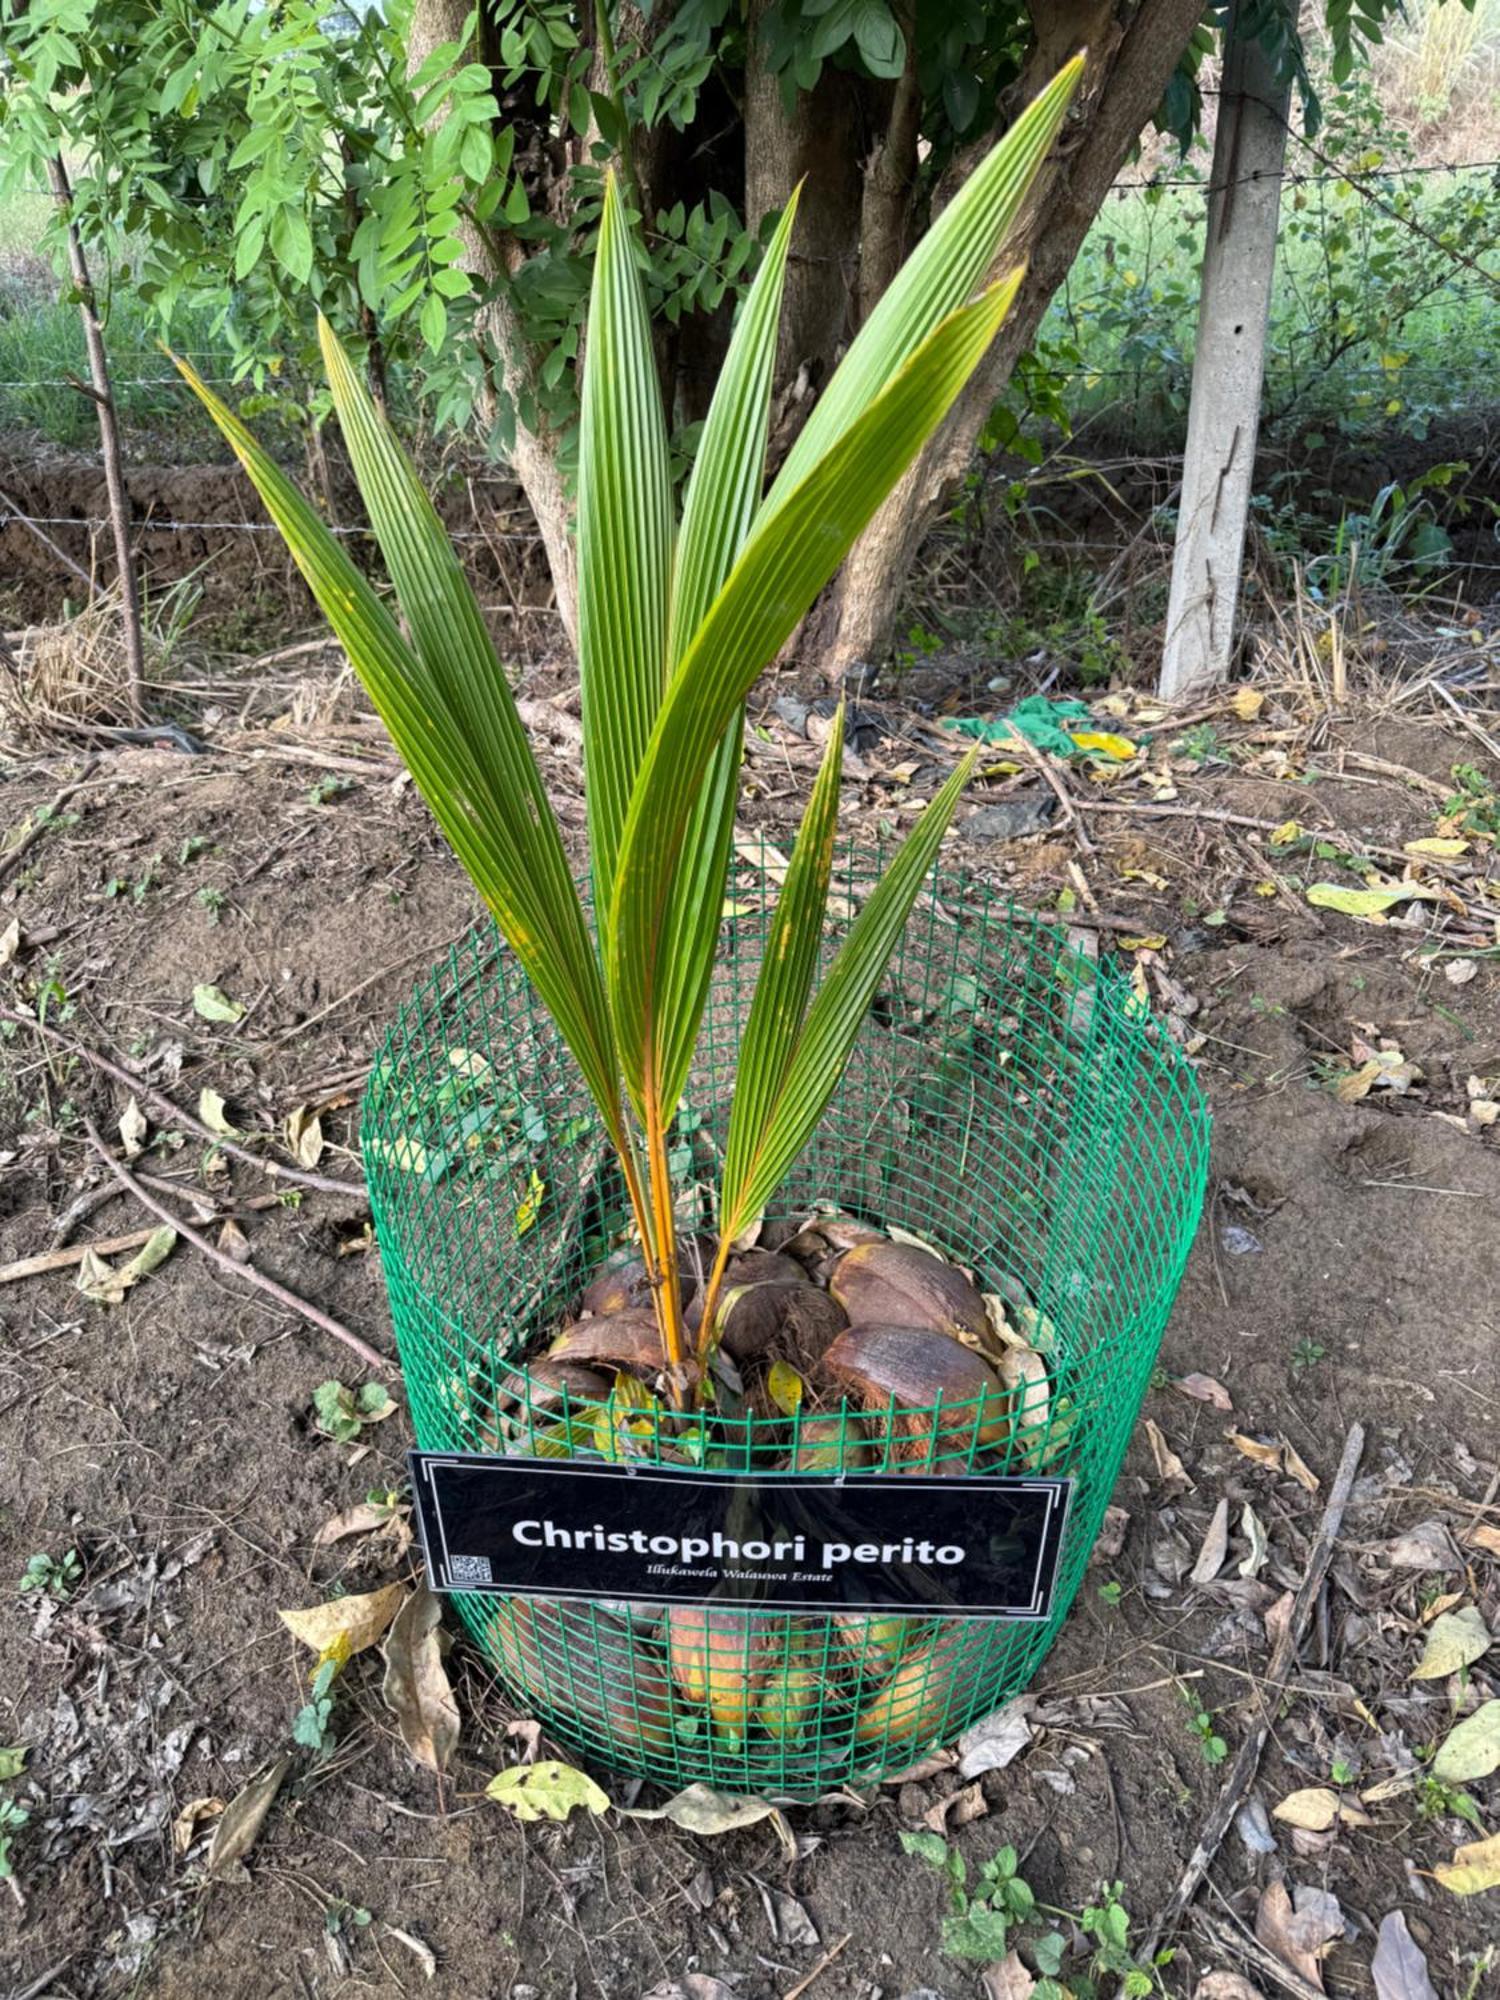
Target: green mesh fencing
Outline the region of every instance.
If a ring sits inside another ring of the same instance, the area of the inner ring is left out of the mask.
[[[1209,1117],[1193,1072],[1119,974],[1070,948],[1064,928],[1024,913],[975,881],[942,876],[918,904],[836,1096],[776,1201],[788,1219],[822,1206],[914,1232],[974,1273],[1041,1354],[1005,1423],[975,1402],[857,1413],[824,1404],[788,1419],[749,1384],[746,1416],[685,1419],[622,1404],[586,1405],[527,1374],[520,1357],[569,1315],[586,1280],[628,1235],[624,1197],[577,1070],[523,972],[489,925],[474,930],[404,1005],[381,1051],[366,1094],[362,1139],[377,1232],[417,1439],[425,1449],[632,1458],[763,1477],[805,1469],[1067,1474],[1075,1481],[1051,1617],[1044,1623],[766,1613],[745,1602],[674,1608],[461,1595],[453,1602],[518,1699],[586,1757],[664,1782],[795,1797],[895,1770],[1011,1697],[1036,1670],[1076,1593],[1137,1416],[1201,1209]],[[672,1145],[681,1227],[708,1227],[742,1035],[781,863],[770,848],[736,861],[698,1056]],[[836,872],[829,953],[879,873],[879,856],[848,854]]]

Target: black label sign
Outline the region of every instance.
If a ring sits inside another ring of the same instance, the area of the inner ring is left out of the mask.
[[[418,1452],[411,1453],[412,1477],[430,1581],[434,1590],[604,1600],[691,1602],[713,1595],[791,1611],[914,1612],[1036,1620],[1048,1616],[1071,1482],[1064,1479],[857,1475],[836,1479],[791,1476],[713,1477],[688,1469]]]

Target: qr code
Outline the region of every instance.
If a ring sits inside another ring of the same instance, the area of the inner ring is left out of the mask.
[[[474,1586],[491,1584],[493,1580],[492,1566],[489,1557],[462,1554],[449,1556],[449,1566],[452,1582],[459,1586],[467,1585]]]

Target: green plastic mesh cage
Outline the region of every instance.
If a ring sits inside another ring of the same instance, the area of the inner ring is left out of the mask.
[[[658,1781],[796,1798],[894,1771],[1006,1701],[1035,1673],[1077,1591],[1150,1376],[1203,1202],[1209,1117],[1194,1072],[1117,971],[1072,947],[1064,927],[1020,910],[974,879],[940,876],[918,904],[834,1099],[778,1196],[773,1221],[827,1208],[923,1238],[998,1295],[1036,1353],[1004,1426],[975,1404],[820,1414],[818,1469],[1063,1474],[1075,1482],[1047,1621],[758,1612],[751,1601],[699,1609],[458,1594],[458,1613],[513,1693],[581,1755]],[[365,1099],[362,1139],[376,1228],[417,1440],[427,1450],[554,1456],[629,1454],[728,1478],[785,1474],[813,1412],[761,1406],[691,1424],[660,1410],[580,1409],[521,1365],[575,1309],[582,1286],[629,1233],[624,1196],[576,1066],[514,957],[487,923],[456,946],[401,1010],[378,1056]],[[774,898],[779,859],[770,848],[737,856],[726,899],[720,955],[671,1156],[682,1226],[709,1226],[740,1041]],[[831,952],[880,871],[881,856],[848,852],[835,875],[825,950]]]

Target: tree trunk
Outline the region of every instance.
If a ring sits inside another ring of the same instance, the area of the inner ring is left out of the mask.
[[[1034,340],[1048,303],[1063,281],[1138,136],[1157,107],[1170,77],[1202,14],[1201,0],[1141,0],[1122,25],[1110,0],[1084,0],[1064,8],[1038,2],[1033,11],[1036,41],[1017,100],[1033,95],[1075,49],[1086,42],[1091,53],[1085,80],[1049,165],[1044,168],[1018,230],[1003,254],[1006,264],[1028,255],[1028,274],[1014,307],[985,360],[943,426],[879,512],[803,629],[798,651],[817,660],[831,680],[882,656],[888,648],[904,582],[941,503],[969,462],[980,430],[1019,357]],[[960,180],[968,162],[959,162],[951,179]]]
[[[747,31],[748,54],[744,96],[745,214],[748,227],[757,228],[767,214],[782,210],[799,181],[805,181],[795,234],[787,262],[776,384],[781,401],[774,424],[773,457],[784,450],[857,324],[856,305],[867,107],[860,78],[826,64],[813,92],[799,93],[790,113],[783,102],[780,79],[768,72],[758,54],[761,24],[772,0],[752,0]]]
[[[61,155],[48,159],[50,190],[65,221],[70,268],[83,326],[91,380],[90,393],[96,409],[121,601],[121,625],[127,672],[127,702],[130,721],[140,723],[144,718],[144,647],[138,583],[130,541],[128,498],[109,369],[87,257],[73,214],[72,187]]]
[[[465,266],[487,298],[480,317],[482,332],[496,360],[492,393],[503,394],[517,413],[510,463],[535,517],[552,577],[556,608],[571,647],[577,645],[577,555],[571,532],[571,508],[554,435],[530,430],[520,420],[521,401],[532,381],[534,363],[509,297],[509,276],[520,256],[519,249],[469,221],[461,220],[457,231],[465,246]],[[415,71],[437,45],[462,39],[471,10],[467,0],[416,0],[409,38],[408,68]],[[480,31],[483,36],[485,15],[480,9]]]

